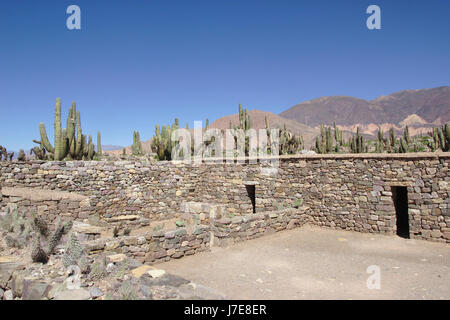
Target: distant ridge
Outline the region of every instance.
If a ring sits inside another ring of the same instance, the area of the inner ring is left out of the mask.
[[[357,125],[371,125],[391,124],[397,127],[402,127],[410,116],[415,115],[416,123],[440,125],[450,121],[450,89],[449,85],[430,89],[406,90],[397,92],[386,96],[382,96],[370,101],[353,97],[341,96],[337,96],[323,97],[298,104],[281,113],[283,117],[315,127],[323,123],[330,126],[335,120],[338,125],[345,127],[349,127]],[[407,121],[411,122],[411,118]]]

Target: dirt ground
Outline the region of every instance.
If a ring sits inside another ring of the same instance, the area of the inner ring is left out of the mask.
[[[161,264],[157,267],[214,289],[222,293],[229,299],[450,299],[450,245],[419,240],[405,239],[397,237],[325,229],[309,226],[305,226],[299,229],[281,232],[268,236],[238,244],[228,248],[213,248],[211,252],[206,252]],[[372,265],[378,266],[380,271],[380,289],[368,289],[367,280],[372,274],[367,272],[367,268]]]

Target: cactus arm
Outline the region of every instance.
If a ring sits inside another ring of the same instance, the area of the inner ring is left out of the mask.
[[[54,159],[58,161],[62,159],[62,154],[63,150],[62,139],[61,118],[61,101],[58,97],[56,102],[55,109],[55,113],[54,118],[55,116],[54,129],[55,136],[54,139],[54,146],[55,151],[54,155]]]
[[[76,123],[77,133],[75,151],[76,157],[77,159],[81,159],[83,155],[82,138],[82,131],[81,122],[80,111],[77,111],[76,114]]]
[[[39,126],[40,130],[41,141],[46,150],[50,153],[54,153],[55,152],[54,148],[51,144],[48,138],[46,131],[45,124],[41,122]]]

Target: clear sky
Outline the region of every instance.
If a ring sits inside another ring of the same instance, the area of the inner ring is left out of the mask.
[[[249,109],[261,109],[278,113],[300,102],[322,96],[347,95],[368,99],[406,89],[428,88],[450,84],[450,0],[405,1],[351,0],[314,1],[216,0],[129,0],[125,1],[75,0],[1,0],[0,5],[0,144],[12,150],[27,149],[34,145],[30,140],[39,138],[38,122],[45,122],[52,142],[54,105],[57,97],[62,98],[64,122],[72,100],[76,101],[82,117],[83,132],[92,134],[95,142],[97,130],[102,131],[102,144],[131,145],[133,130],[140,130],[142,140],[152,137],[156,123],[168,124],[177,116],[182,126],[188,121],[191,128],[194,120],[214,119],[237,112],[238,103]],[[369,30],[366,26],[366,7],[375,3],[381,7],[381,30]],[[75,4],[81,7],[81,30],[66,29],[67,6]]]

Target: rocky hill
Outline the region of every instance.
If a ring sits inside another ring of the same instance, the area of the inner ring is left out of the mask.
[[[386,96],[382,96],[370,101],[353,97],[339,96],[324,97],[300,103],[281,113],[282,117],[316,127],[323,123],[331,126],[334,121],[345,130],[353,131],[359,126],[365,134],[374,134],[380,125],[385,130],[393,127],[399,131],[403,129],[405,125],[412,127],[411,135],[428,132],[430,127],[443,124],[450,121],[450,86],[444,86],[430,89],[407,90],[394,93]]]

